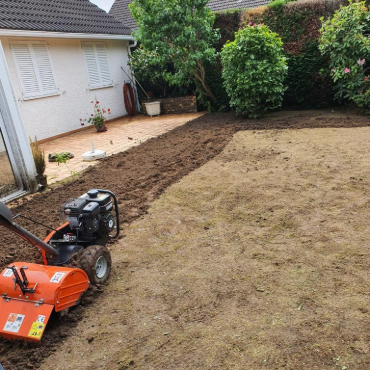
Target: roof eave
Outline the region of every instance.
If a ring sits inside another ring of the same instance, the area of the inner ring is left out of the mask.
[[[77,33],[56,32],[38,31],[19,30],[5,29],[0,29],[0,36],[13,37],[19,37],[42,38],[50,38],[73,39],[96,39],[117,40],[121,40],[134,41],[134,37],[130,35],[101,34]]]

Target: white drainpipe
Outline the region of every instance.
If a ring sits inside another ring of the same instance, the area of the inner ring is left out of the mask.
[[[135,84],[134,88],[137,102],[137,111],[140,112],[139,96],[138,95],[137,89],[135,87],[137,84],[134,76],[133,76],[131,68],[130,67],[130,72],[132,80],[136,83]],[[131,49],[135,48],[136,47],[138,43],[137,40],[134,40],[134,42],[131,46],[130,43],[128,47],[128,51],[129,57],[131,54]]]

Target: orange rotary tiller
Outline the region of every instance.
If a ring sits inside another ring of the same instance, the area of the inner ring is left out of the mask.
[[[21,262],[12,263],[5,268],[0,275],[0,335],[8,339],[20,339],[34,341],[40,341],[52,312],[60,312],[78,304],[90,284],[97,284],[104,283],[108,279],[111,267],[111,260],[109,252],[105,245],[109,239],[119,237],[119,222],[118,205],[115,195],[109,191],[92,189],[80,198],[71,199],[63,206],[63,214],[66,219],[65,223],[57,229],[53,230],[43,241],[13,222],[14,218],[25,217],[20,215],[13,217],[10,210],[0,201],[0,225],[10,230],[42,251],[44,265]],[[73,255],[77,257],[81,268],[67,267]],[[115,231],[114,235],[110,234]]]

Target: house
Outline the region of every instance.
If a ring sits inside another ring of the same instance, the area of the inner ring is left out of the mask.
[[[208,6],[215,12],[216,12],[234,9],[240,9],[253,8],[268,4],[271,0],[209,0]],[[109,13],[115,18],[132,29],[133,30],[137,30],[137,25],[135,20],[134,20],[128,7],[132,0],[115,0],[115,1]]]
[[[10,163],[14,186],[19,191],[30,190],[34,185],[35,170],[28,143],[29,139],[36,137],[40,140],[62,135],[81,128],[79,118],[84,118],[92,112],[92,99],[98,99],[103,106],[111,108],[111,119],[127,115],[124,105],[122,89],[124,82],[129,80],[125,73],[130,74],[127,64],[131,40],[131,29],[115,19],[87,0],[0,0],[0,127],[1,131],[0,144],[0,198],[3,198],[1,188],[4,182],[2,175],[3,163]]]

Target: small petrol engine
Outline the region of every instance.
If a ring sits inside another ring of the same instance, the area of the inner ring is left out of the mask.
[[[108,237],[115,227],[115,219],[112,213],[113,209],[112,197],[106,193],[100,193],[97,189],[92,189],[85,194],[78,198],[69,199],[62,207],[62,213],[69,224],[71,230],[76,232],[79,238],[95,236]]]

